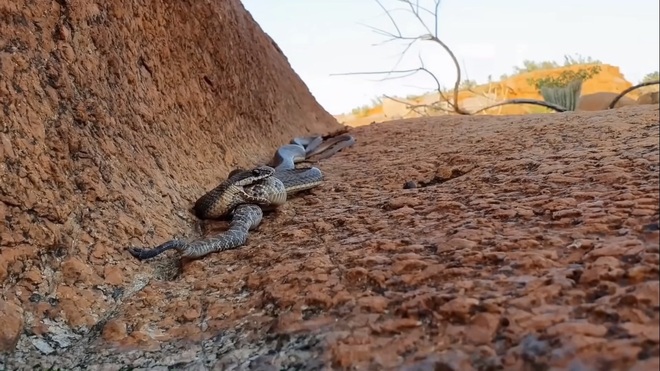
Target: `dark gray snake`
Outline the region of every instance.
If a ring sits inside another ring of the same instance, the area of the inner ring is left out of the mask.
[[[295,164],[302,161],[310,161],[328,158],[344,148],[352,146],[356,141],[351,135],[343,134],[324,142],[321,136],[312,137],[294,138],[290,143],[279,148],[268,166],[260,166],[249,170],[237,169],[231,172],[226,180],[197,200],[192,210],[199,219],[217,219],[231,217],[229,228],[223,233],[190,242],[177,239],[171,240],[151,249],[129,248],[129,252],[139,260],[152,258],[170,249],[178,250],[184,258],[199,258],[210,253],[233,249],[245,244],[250,230],[254,229],[260,224],[263,217],[263,209],[269,210],[284,204],[290,196],[301,191],[313,188],[321,184],[323,180],[323,173],[317,167],[303,168],[296,168]]]

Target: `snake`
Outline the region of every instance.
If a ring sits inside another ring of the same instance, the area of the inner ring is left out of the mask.
[[[129,252],[140,260],[153,258],[169,250],[178,250],[182,257],[196,259],[212,253],[234,249],[245,244],[250,231],[256,229],[263,220],[263,210],[272,210],[284,204],[290,197],[299,192],[316,187],[324,181],[323,173],[317,167],[297,168],[296,164],[303,161],[314,162],[331,157],[336,153],[356,143],[355,138],[347,134],[342,134],[325,141],[322,136],[298,137],[278,148],[270,162],[266,165],[258,166],[247,170],[240,168],[232,170],[225,180],[196,200],[192,212],[200,219],[230,219],[228,229],[222,233],[189,242],[179,239],[173,239],[151,249],[145,249],[134,247],[129,248]]]

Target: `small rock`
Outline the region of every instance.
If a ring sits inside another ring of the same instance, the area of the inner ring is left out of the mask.
[[[630,322],[620,324],[620,327],[626,330],[628,334],[634,337],[639,337],[646,340],[656,343],[660,340],[660,328],[658,325],[646,324],[642,324]]]
[[[660,357],[654,357],[647,359],[638,361],[634,366],[629,369],[631,371],[637,371],[656,370],[660,369]]]
[[[0,327],[0,351],[4,352],[7,351],[12,351],[15,347],[20,337],[24,325],[23,311],[19,306],[11,302],[0,299],[0,323],[3,323]]]
[[[334,229],[333,225],[327,222],[323,221],[317,221],[319,222],[314,222],[314,226],[317,231],[320,232],[328,232]]]
[[[581,211],[577,209],[564,209],[552,213],[552,218],[555,219],[559,219],[567,217],[577,217],[582,215]]]
[[[382,323],[372,326],[373,330],[379,333],[401,333],[406,330],[418,327],[422,325],[421,321],[411,318],[400,318],[386,321]]]
[[[123,339],[127,336],[127,327],[125,322],[118,320],[114,319],[108,321],[103,328],[102,335],[103,339],[110,342],[115,341],[119,341]]]
[[[123,275],[122,271],[119,267],[115,266],[108,265],[104,267],[104,277],[106,283],[111,285],[118,286],[123,283]]]
[[[200,312],[196,309],[189,309],[185,311],[184,312],[182,316],[183,320],[188,322],[192,321],[196,319],[200,316]]]
[[[472,298],[463,297],[459,297],[446,303],[439,308],[441,313],[459,317],[465,319],[470,315],[474,307],[479,304],[479,300]]]
[[[566,322],[557,324],[550,327],[546,330],[549,335],[554,336],[564,336],[567,334],[578,334],[585,335],[593,337],[604,337],[607,333],[607,327],[603,325],[586,322],[581,322],[576,321],[572,322]]]
[[[367,297],[362,297],[357,300],[358,306],[365,310],[375,313],[383,313],[387,309],[389,302],[387,298],[380,296],[365,296]]]
[[[660,282],[656,281],[648,281],[641,283],[637,284],[633,292],[639,302],[652,307],[656,307],[660,306]]]
[[[478,313],[473,317],[471,325],[467,328],[465,335],[468,340],[476,344],[481,345],[489,344],[492,340],[499,325],[500,321],[500,316],[492,313]]]
[[[460,238],[451,238],[444,247],[439,250],[443,251],[452,250],[467,250],[475,248],[479,243],[469,240]]]
[[[653,223],[644,225],[643,230],[645,232],[652,232],[660,230],[660,223],[656,222],[657,223]]]
[[[77,257],[71,257],[63,262],[61,268],[64,279],[67,283],[72,284],[79,282],[87,282],[92,274],[90,267],[84,263]]]
[[[39,337],[30,337],[30,342],[42,353],[47,355],[52,353],[56,350],[48,344],[45,340]]]
[[[408,181],[404,184],[403,189],[413,189],[418,187],[417,183],[413,181]]]
[[[393,216],[400,217],[402,218],[406,216],[415,214],[416,212],[414,209],[408,206],[404,206],[402,207],[397,209],[391,212],[392,217]]]
[[[25,276],[26,280],[27,280],[36,285],[40,284],[42,282],[43,278],[41,273],[38,269],[34,268],[27,272]]]
[[[398,197],[393,199],[389,201],[387,205],[388,209],[393,210],[399,209],[405,206],[412,207],[419,205],[421,201],[413,197],[401,196],[403,197]]]

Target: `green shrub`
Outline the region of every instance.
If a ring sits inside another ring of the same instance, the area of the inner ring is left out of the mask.
[[[656,81],[660,80],[659,72],[658,71],[654,71],[645,75],[641,82],[643,83],[645,82],[649,82]]]
[[[526,81],[540,91],[541,87],[563,87],[567,86],[576,80],[586,81],[601,72],[601,65],[595,65],[590,67],[576,70],[569,70],[563,71],[557,76],[552,76],[536,79],[531,78]]]
[[[554,61],[544,61],[538,62],[529,60],[525,60],[522,62],[523,66],[522,67],[514,66],[514,75],[517,75],[529,72],[540,70],[554,69],[563,66],[558,63]],[[563,65],[564,67],[576,65],[595,64],[599,65],[603,63],[598,60],[594,59],[590,57],[584,57],[579,54],[575,55],[577,56],[564,55],[564,61]]]

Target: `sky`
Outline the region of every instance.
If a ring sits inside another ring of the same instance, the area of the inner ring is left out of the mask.
[[[625,78],[635,85],[648,73],[659,70],[660,20],[659,0],[555,0],[551,1],[517,0],[443,0],[438,11],[438,37],[452,49],[461,65],[463,75],[480,83],[487,83],[489,75],[496,82],[502,74],[511,74],[514,66],[521,66],[524,60],[542,61],[551,60],[563,63],[565,55],[589,57],[619,67]],[[337,74],[415,69],[423,65],[434,73],[444,88],[452,86],[457,76],[449,55],[436,44],[429,41],[416,41],[401,59],[407,41],[398,40],[386,42],[390,38],[373,31],[374,27],[394,34],[395,29],[387,15],[375,0],[242,0],[243,4],[263,30],[273,38],[287,58],[293,69],[301,78],[319,103],[331,114],[349,113],[353,108],[369,104],[382,95],[406,96],[422,94],[436,89],[435,83],[429,75],[420,74],[398,78],[389,78],[385,75],[332,75]],[[427,33],[416,18],[404,9],[405,4],[395,0],[382,0],[404,36],[416,37]],[[419,0],[419,4],[432,10],[433,0]],[[433,16],[425,15],[424,19],[432,31],[434,27]]]

